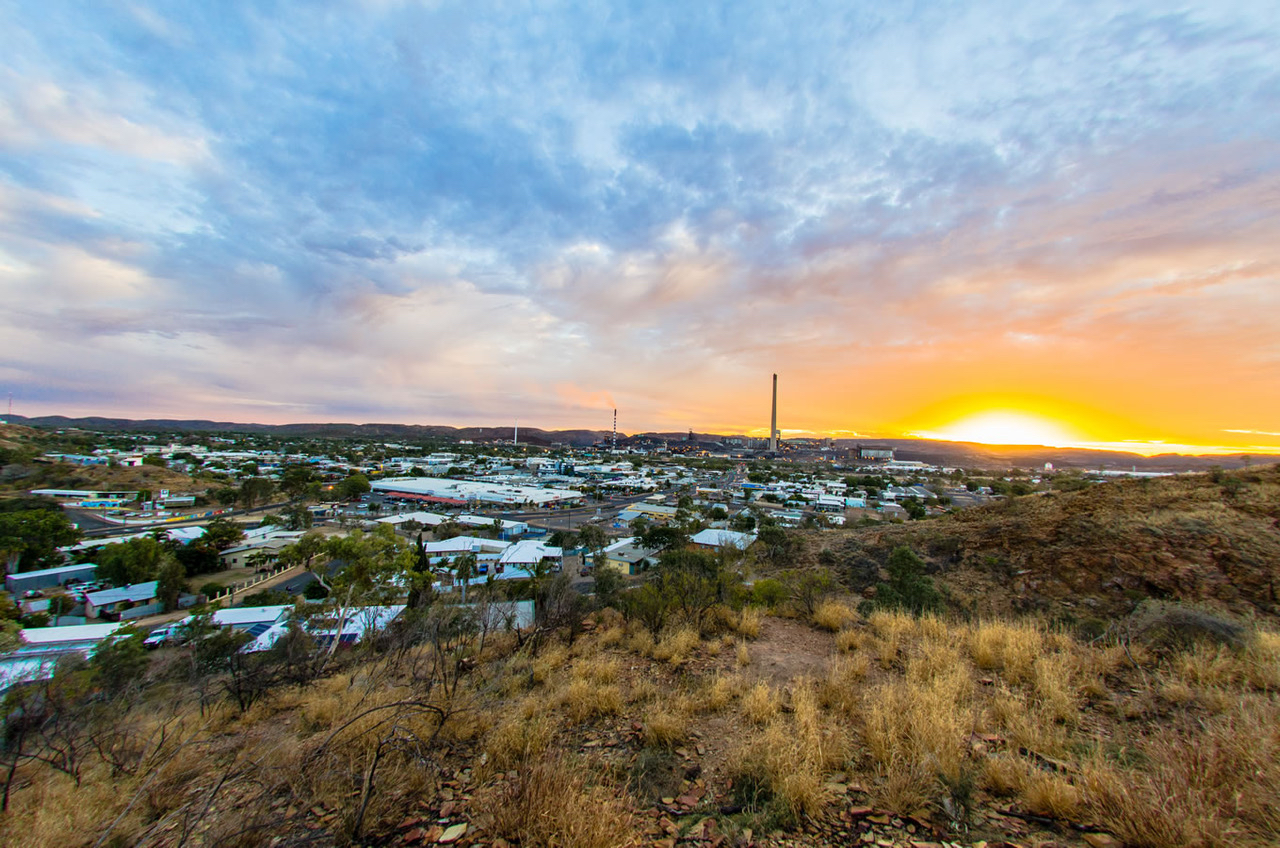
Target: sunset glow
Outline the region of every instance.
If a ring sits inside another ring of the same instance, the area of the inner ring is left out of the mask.
[[[309,4],[153,4],[10,4],[0,11],[0,298],[0,387],[18,415],[92,415],[275,423],[341,421],[609,430],[616,407],[619,431],[768,433],[770,374],[779,373],[779,425],[785,432],[1099,446],[1142,452],[1280,453],[1280,69],[1280,28],[1272,4],[1189,1],[1176,10],[1145,2],[907,4],[820,1],[793,12],[776,4],[553,4],[529,14],[483,3],[337,3],[318,16]]]
[[[971,416],[956,422],[940,431],[921,435],[928,438],[981,443],[996,445],[1023,445],[1070,446],[1079,444],[1081,440],[1060,424],[1028,414],[1008,411],[992,411]]]

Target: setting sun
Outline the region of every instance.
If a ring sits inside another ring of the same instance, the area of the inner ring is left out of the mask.
[[[1079,443],[1079,437],[1074,435],[1065,427],[1057,422],[1031,414],[1008,411],[989,411],[967,416],[934,432],[918,434],[926,437],[947,440],[1003,445],[1032,445],[1067,446]]]

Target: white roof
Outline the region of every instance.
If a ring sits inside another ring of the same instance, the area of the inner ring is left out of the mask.
[[[271,605],[265,606],[220,609],[214,612],[212,618],[213,623],[220,626],[241,626],[262,623],[275,623],[291,609],[291,605]]]
[[[563,557],[563,548],[550,546],[535,540],[525,540],[514,544],[504,550],[499,560],[500,564],[507,565],[515,565],[536,563],[548,558],[557,559]]]
[[[32,571],[18,572],[12,575],[6,575],[18,578],[25,578],[51,576],[59,576],[69,574],[74,574],[85,569],[96,569],[96,565],[92,563],[82,563]]]
[[[379,523],[398,525],[412,520],[427,526],[435,526],[448,520],[448,516],[442,514],[424,511],[409,512],[377,519]]]
[[[402,492],[462,500],[475,499],[503,503],[522,503],[528,501],[537,504],[543,504],[584,498],[582,491],[459,480],[445,478],[409,477],[378,480],[371,484],[374,491]]]
[[[513,543],[479,537],[459,536],[436,542],[427,542],[423,544],[424,553],[429,554],[467,553],[486,551],[490,552],[505,551]]]
[[[714,547],[733,547],[739,550],[744,550],[756,541],[756,535],[721,529],[705,529],[694,535],[691,539],[691,543]]]
[[[149,581],[144,583],[134,584],[124,587],[104,590],[86,594],[86,602],[98,607],[124,601],[135,602],[155,598],[158,590],[158,581]]]
[[[603,549],[603,553],[607,553],[624,548],[637,542],[637,536],[623,538],[607,546]]]
[[[359,641],[369,630],[378,631],[384,629],[405,610],[406,605],[396,605],[363,607],[351,611],[343,624],[340,636]],[[244,654],[270,649],[288,630],[288,621],[281,621],[271,627],[241,649]],[[332,616],[308,621],[304,628],[312,635],[319,637],[331,636],[335,634],[337,622]]]
[[[58,627],[28,628],[21,631],[22,640],[28,645],[51,646],[65,643],[100,640],[105,638],[124,625],[118,623],[109,624],[75,625]]]

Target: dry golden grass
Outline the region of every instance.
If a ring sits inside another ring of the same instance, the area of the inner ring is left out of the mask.
[[[669,702],[659,702],[646,711],[643,722],[645,745],[657,747],[672,747],[686,739],[689,732],[689,716],[682,704]]]
[[[548,749],[555,734],[555,724],[549,716],[541,715],[531,718],[512,718],[498,724],[485,735],[483,743],[487,766],[500,771],[515,768],[532,759],[539,757]]]
[[[1019,793],[1027,777],[1027,764],[1008,754],[996,754],[983,759],[981,775],[982,785],[991,793],[998,796],[1012,796]]]
[[[77,788],[71,779],[59,774],[43,773],[24,790],[14,795],[8,812],[0,817],[0,843],[13,848],[58,848],[68,845],[68,834],[97,834],[123,810],[122,797],[132,796],[136,787],[133,781],[113,780],[104,768],[100,773],[94,773]],[[144,826],[145,808],[139,807],[112,830],[122,841],[116,844],[132,844],[131,836],[140,832]]]
[[[748,606],[743,608],[738,617],[734,629],[742,637],[748,639],[755,639],[759,637],[762,617],[758,608]]]
[[[912,655],[907,661],[906,674],[908,680],[919,683],[926,683],[940,676],[947,676],[957,683],[962,679],[970,679],[967,668],[958,650],[952,645],[944,641],[926,641],[920,643],[918,652]]]
[[[833,632],[839,631],[856,620],[856,613],[843,602],[832,600],[826,600],[819,603],[813,613],[813,623],[820,628]]]
[[[527,845],[557,846],[561,848],[619,848],[636,844],[637,836],[625,788],[611,785],[586,764],[567,757],[551,754],[533,763],[516,780],[507,782],[488,807],[494,818],[494,830],[503,837]]]
[[[1073,668],[1069,657],[1061,654],[1052,654],[1036,658],[1032,669],[1034,688],[1038,702],[1042,709],[1057,722],[1068,724],[1075,724],[1079,718],[1079,701],[1073,675]]]
[[[1187,845],[1225,845],[1258,846],[1280,844],[1280,809],[1274,801],[1280,794],[1280,705],[1274,696],[1247,695],[1237,698],[1229,710],[1183,730],[1163,727],[1137,744],[1146,765],[1140,770],[1122,769],[1116,764],[1096,758],[1086,765],[1083,781],[1088,808],[1129,843],[1164,848]]]
[[[1032,682],[1035,661],[1045,650],[1045,641],[1043,632],[1033,624],[994,621],[980,623],[970,632],[969,647],[972,660],[978,668],[990,671],[1000,671],[1006,681],[1016,684]]]
[[[573,666],[573,672],[574,676],[598,685],[609,684],[617,681],[620,669],[616,660],[594,656],[580,661]]]
[[[1261,690],[1272,691],[1280,690],[1280,634],[1267,631],[1259,631],[1249,646],[1245,658],[1245,678],[1251,686]]]
[[[777,714],[779,707],[779,700],[777,695],[764,681],[760,681],[748,690],[741,700],[741,707],[744,715],[749,722],[758,725],[764,724],[769,721]]]
[[[1068,779],[1057,773],[1032,767],[1027,773],[1022,783],[1019,794],[1023,802],[1030,811],[1065,821],[1076,821],[1082,805],[1081,792]]]
[[[989,703],[989,712],[996,722],[996,727],[1007,739],[1012,748],[1023,747],[1052,757],[1061,757],[1069,752],[1069,734],[1066,727],[1058,723],[1053,715],[1034,702],[1032,698],[1006,688],[1002,688],[994,694]]]
[[[619,646],[623,644],[627,636],[625,627],[621,626],[610,626],[601,630],[598,637],[598,643],[601,648],[606,648]]]
[[[1196,697],[1195,690],[1183,680],[1176,678],[1161,678],[1158,684],[1158,693],[1161,699],[1171,706],[1180,707],[1193,702]]]
[[[698,632],[691,628],[684,627],[664,633],[662,639],[652,648],[651,656],[658,661],[667,662],[674,666],[684,663],[689,657],[701,644],[701,638]]]
[[[861,686],[870,671],[870,658],[864,654],[837,657],[831,664],[825,679],[820,683],[819,692],[825,705],[829,708],[847,717],[853,717],[861,707]]]
[[[738,667],[744,667],[749,665],[751,661],[750,649],[746,642],[744,641],[738,643],[736,650],[735,662]]]
[[[848,653],[857,651],[862,647],[865,641],[865,636],[860,630],[852,629],[843,629],[836,633],[835,641],[837,649],[842,652]]]
[[[536,683],[546,683],[564,668],[569,659],[569,651],[561,645],[555,644],[545,647],[533,662],[531,678]]]
[[[633,681],[629,690],[628,697],[628,701],[632,703],[642,703],[652,701],[659,697],[660,691],[656,683],[648,678]]]
[[[761,732],[750,738],[730,758],[729,771],[737,785],[753,785],[785,819],[795,821],[806,815],[814,815],[826,801],[825,782],[831,770],[844,764],[849,754],[849,739],[840,722],[834,720],[821,709],[818,695],[810,684],[800,683],[793,694],[791,715],[775,714]]]
[[[906,640],[915,629],[915,620],[904,612],[879,610],[872,613],[868,621],[877,639],[872,648],[881,667],[887,670],[895,664]]]
[[[614,684],[598,685],[577,677],[568,686],[563,697],[563,707],[570,720],[576,723],[580,723],[592,718],[618,714],[622,708],[623,700],[620,688]]]
[[[955,670],[915,683],[899,680],[873,687],[866,693],[861,711],[863,722],[863,739],[876,765],[885,774],[939,774],[958,781],[967,752],[966,737],[976,729],[978,717],[969,697],[973,683],[964,669]],[[921,786],[920,791],[926,795],[933,788]]]
[[[706,685],[699,704],[699,710],[703,712],[719,712],[728,707],[741,693],[744,687],[744,682],[737,674],[730,675],[716,674]]]

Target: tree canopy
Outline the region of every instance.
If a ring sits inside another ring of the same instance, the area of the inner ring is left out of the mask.
[[[42,508],[0,513],[0,555],[4,555],[6,572],[35,570],[55,566],[62,561],[56,548],[77,543],[81,538],[81,533],[62,512]]]

